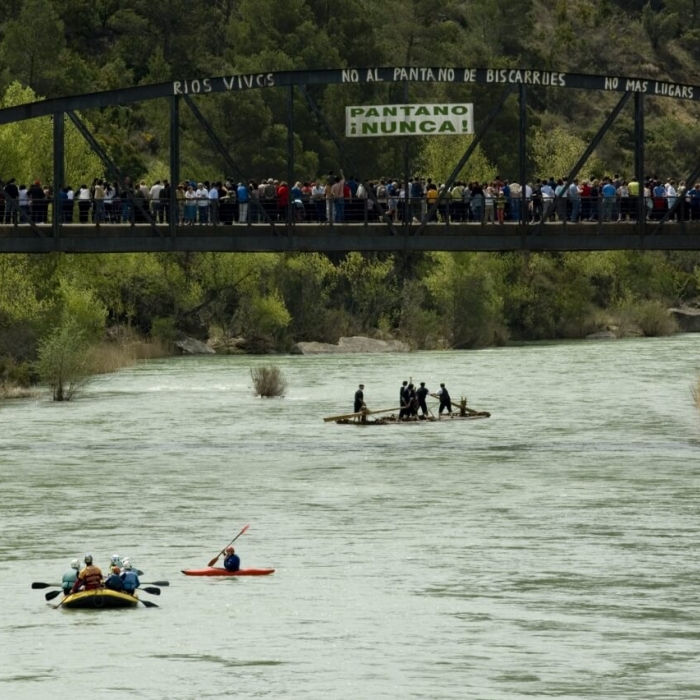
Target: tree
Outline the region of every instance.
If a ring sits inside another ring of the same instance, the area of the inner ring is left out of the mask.
[[[581,138],[559,126],[547,130],[535,129],[530,142],[531,153],[534,169],[542,177],[566,177],[585,150],[586,144]],[[593,154],[584,164],[580,172],[589,173],[599,177],[605,174],[604,167],[600,160]]]
[[[449,347],[462,348],[480,347],[491,345],[503,336],[503,301],[498,290],[498,283],[487,266],[483,264],[484,256],[477,254],[461,253],[457,254],[436,253],[432,255],[433,262],[425,283],[431,294],[441,322],[443,336]]]
[[[27,184],[36,179],[46,182],[53,182],[53,129],[51,117],[42,117],[0,126],[0,152],[4,155],[0,164],[0,178],[7,180],[12,177]],[[75,187],[82,183],[87,183],[103,170],[100,160],[92,151],[72,123],[67,121],[65,131],[65,167],[66,183],[54,183],[60,186],[71,183]],[[32,89],[22,87],[19,82],[14,82],[7,89],[0,104],[1,107],[11,107],[34,101],[38,98]],[[88,129],[92,128],[88,121]]]
[[[417,164],[420,171],[429,175],[437,182],[441,183],[445,181],[466,151],[473,140],[474,136],[436,136],[425,138]],[[477,147],[463,169],[457,175],[458,180],[468,181],[491,182],[497,174],[497,169],[489,162],[480,146]]]
[[[294,339],[304,341],[326,341],[331,331],[328,311],[330,303],[331,293],[337,283],[337,270],[328,258],[318,253],[306,253],[286,256],[277,271],[278,285],[291,316],[290,331]]]
[[[356,316],[363,330],[370,330],[379,327],[380,323],[389,320],[396,310],[399,297],[394,271],[394,258],[390,256],[383,260],[363,255],[357,252],[350,252],[337,268],[342,284],[339,288],[342,294],[346,294],[351,313]]]
[[[77,89],[79,81],[73,79],[74,72],[84,73],[84,66],[78,56],[67,48],[65,37],[65,25],[61,20],[51,0],[24,0],[16,17],[6,22],[0,47],[0,65],[5,64],[3,79],[5,84],[18,80],[40,94],[54,97],[70,89]]]
[[[89,361],[89,344],[86,331],[74,322],[69,322],[56,328],[40,343],[37,370],[42,381],[51,388],[54,401],[70,401],[87,382],[90,374]]]

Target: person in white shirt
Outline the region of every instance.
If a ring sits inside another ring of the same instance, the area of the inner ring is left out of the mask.
[[[199,183],[195,195],[197,200],[198,218],[200,224],[205,224],[208,222],[209,202],[209,190],[203,183]]]
[[[542,221],[546,222],[550,216],[555,194],[554,191],[548,181],[542,184],[541,190],[543,209]]]
[[[674,205],[677,199],[678,193],[675,187],[675,180],[669,180],[665,185],[666,194],[667,202],[667,210],[670,210]],[[671,220],[677,219],[676,218],[677,213],[675,211],[674,214],[670,219]]]
[[[157,180],[153,186],[150,189],[148,196],[151,202],[151,209],[153,214],[154,220],[158,220],[161,206],[160,199],[160,193],[163,187],[160,180]]]

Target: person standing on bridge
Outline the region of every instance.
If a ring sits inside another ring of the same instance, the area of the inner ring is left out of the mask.
[[[217,225],[220,223],[219,218],[219,188],[222,184],[220,183],[213,183],[210,188],[208,193],[209,207],[209,220],[212,225]]]
[[[334,182],[331,188],[331,192],[333,203],[333,219],[335,222],[342,223],[345,219],[345,201],[344,197],[345,193],[345,180],[342,168],[339,176],[335,176]]]
[[[209,203],[209,187],[200,181],[197,186],[196,194],[198,221],[200,225],[204,225],[208,223]]]
[[[250,196],[250,192],[244,182],[239,182],[237,186],[236,192],[238,204],[238,222],[244,224],[248,222],[248,211]]]

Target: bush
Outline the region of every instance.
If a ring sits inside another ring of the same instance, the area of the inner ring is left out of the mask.
[[[37,362],[37,370],[41,378],[52,390],[54,401],[69,401],[75,396],[76,392],[88,382],[90,371],[90,346],[86,339],[86,332],[75,325],[70,323],[64,326],[56,328],[39,346],[39,358]]]
[[[642,302],[639,308],[639,312],[638,323],[647,337],[655,337],[671,335],[678,332],[677,322],[670,314],[666,306],[660,302],[652,301]]]
[[[250,369],[256,396],[267,397],[276,397],[283,396],[287,388],[287,380],[280,368],[275,366],[262,366]]]

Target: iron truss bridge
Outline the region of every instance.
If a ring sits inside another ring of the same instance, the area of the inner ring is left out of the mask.
[[[475,113],[475,135],[444,184],[449,189],[509,100],[519,100],[518,177],[520,184],[532,179],[527,170],[526,145],[528,92],[553,89],[579,89],[620,93],[620,99],[593,136],[566,179],[571,183],[625,107],[634,110],[635,180],[644,182],[645,102],[648,98],[700,101],[700,86],[629,77],[577,74],[527,69],[501,69],[432,67],[379,67],[369,68],[276,72],[182,80],[40,101],[0,110],[0,125],[49,116],[53,121],[53,211],[60,211],[59,190],[65,182],[64,126],[69,119],[101,160],[109,177],[125,191],[125,176],[81,118],[78,112],[157,99],[168,101],[170,118],[169,181],[180,183],[180,114],[183,107],[191,111],[226,164],[229,173],[245,183],[253,179],[243,171],[196,104],[210,94],[273,89],[287,91],[287,181],[294,182],[294,98],[301,94],[318,124],[335,144],[345,172],[354,172],[359,183],[365,181],[347,152],[345,137],[337,133],[312,96],[314,86],[338,84],[371,86],[383,83],[403,84],[404,102],[408,104],[410,83],[443,83],[490,86],[498,96],[488,113]],[[100,223],[82,224],[64,223],[58,215],[49,223],[0,223],[0,253],[84,253],[182,251],[280,252],[287,251],[583,251],[625,249],[646,250],[700,250],[700,221],[687,221],[681,196],[655,221],[646,220],[640,208],[635,222],[566,222],[489,224],[434,221],[437,205],[424,207],[419,220],[393,222],[384,216],[384,206],[369,192],[378,221],[323,225],[294,221],[291,201],[286,224],[263,215],[262,223],[206,226],[181,226],[176,216],[161,224],[137,197],[129,203],[143,223]],[[684,180],[691,186],[700,176],[700,152],[697,164]],[[177,211],[174,186],[168,208]],[[525,190],[523,186],[521,210],[526,211]],[[7,207],[16,207],[18,202],[6,201]]]

